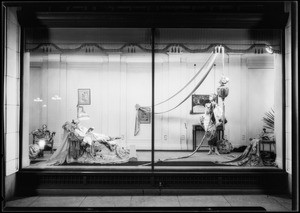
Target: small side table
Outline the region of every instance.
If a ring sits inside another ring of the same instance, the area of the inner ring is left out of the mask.
[[[272,144],[274,147],[274,151],[276,154],[276,146],[275,141],[269,140],[260,140],[259,145],[259,151],[264,151],[264,144],[268,144],[270,148],[270,152],[272,152]],[[262,149],[261,147],[262,144]]]
[[[202,126],[198,124],[194,124],[193,127],[193,150],[195,150],[199,144],[202,138],[205,133],[205,131]],[[221,125],[222,126],[218,126],[216,130],[217,130],[218,141],[219,140],[224,139],[224,135],[223,126]],[[201,132],[202,134],[201,138],[197,137],[197,132]]]

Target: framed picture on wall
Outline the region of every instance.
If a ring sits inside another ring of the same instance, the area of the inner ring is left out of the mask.
[[[145,107],[144,110],[139,110],[138,113],[138,117],[141,124],[150,124],[151,122],[151,112],[150,107]]]
[[[91,93],[90,89],[78,89],[78,105],[90,105],[91,103]]]
[[[203,114],[205,111],[205,104],[210,102],[209,99],[209,95],[201,95],[195,94],[193,95],[192,96],[192,105],[191,114]]]

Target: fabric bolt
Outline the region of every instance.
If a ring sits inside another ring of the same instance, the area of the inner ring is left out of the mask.
[[[220,162],[219,161],[215,162],[219,164],[224,164],[237,166],[254,167],[259,167],[264,166],[263,160],[262,159],[260,155],[259,146],[259,139],[252,139],[250,143],[242,154],[236,158],[232,160]]]

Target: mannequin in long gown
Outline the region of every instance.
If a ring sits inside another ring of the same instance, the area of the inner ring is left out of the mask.
[[[217,148],[217,142],[218,140],[217,135],[217,130],[216,132],[217,126],[218,126],[222,124],[221,116],[222,114],[221,108],[217,105],[216,100],[217,96],[215,94],[211,94],[209,98],[210,102],[205,104],[205,111],[204,116],[200,116],[200,124],[204,127],[205,133],[206,138],[208,139],[209,150],[208,155],[215,153],[218,155],[220,155]]]

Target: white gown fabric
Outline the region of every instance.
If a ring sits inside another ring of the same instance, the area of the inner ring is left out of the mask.
[[[75,124],[67,122],[63,125],[64,133],[63,138],[60,146],[54,153],[48,161],[44,162],[47,166],[52,165],[58,165],[71,163],[90,164],[116,164],[125,163],[129,161],[130,150],[118,145],[118,140],[115,140],[112,138],[103,134],[88,132],[88,128],[85,127],[79,124]]]

